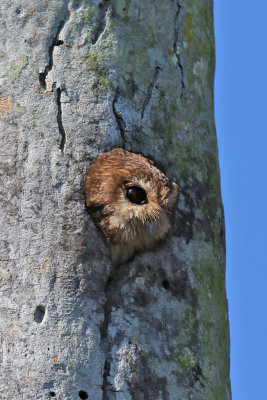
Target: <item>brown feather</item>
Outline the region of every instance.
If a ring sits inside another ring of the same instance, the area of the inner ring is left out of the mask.
[[[106,240],[110,244],[114,263],[126,262],[135,252],[153,248],[157,242],[165,237],[171,226],[170,218],[172,209],[177,199],[177,184],[169,181],[167,177],[146,158],[139,154],[132,153],[119,148],[116,148],[99,156],[92,165],[88,167],[85,176],[84,189],[87,209],[96,224],[102,232]],[[126,196],[127,187],[138,186],[145,190],[147,198],[147,204],[134,204]],[[157,221],[157,227],[153,235],[148,232],[147,225],[153,221]]]

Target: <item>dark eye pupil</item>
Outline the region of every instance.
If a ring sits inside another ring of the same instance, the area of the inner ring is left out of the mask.
[[[130,186],[132,187],[128,187],[126,193],[126,197],[132,202],[136,204],[146,204],[147,202],[147,198],[145,190],[137,186]]]

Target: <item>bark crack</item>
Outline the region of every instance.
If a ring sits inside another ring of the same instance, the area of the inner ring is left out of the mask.
[[[176,54],[177,61],[179,69],[180,69],[181,77],[181,87],[182,87],[181,91],[180,98],[183,98],[185,90],[184,73],[183,64],[182,66],[180,55],[178,54]]]
[[[50,45],[48,49],[48,63],[45,67],[43,72],[39,73],[39,82],[41,87],[45,90],[47,90],[47,78],[48,74],[53,68],[53,55],[55,47],[59,46],[64,44],[64,41],[59,39],[59,36],[63,29],[70,16],[70,11],[68,10],[64,18],[60,22]],[[59,148],[63,153],[65,147],[66,137],[65,131],[62,120],[61,92],[62,92],[61,88],[56,88],[56,84],[54,81],[52,85],[52,90],[55,94],[56,98],[57,110],[57,123],[59,132],[61,136],[61,140]]]
[[[57,119],[58,129],[61,136],[61,142],[59,148],[61,151],[62,152],[64,151],[66,139],[66,135],[62,120],[62,113],[61,98],[61,94],[62,90],[59,88],[57,88],[56,91],[57,109]]]
[[[177,47],[179,34],[179,27],[180,15],[182,7],[177,1],[176,6],[177,4],[177,10],[175,18],[174,27],[174,34],[173,53],[177,60],[177,64],[179,68],[181,77],[181,91],[180,98],[183,98],[185,90],[184,71],[183,65],[182,64],[180,54],[176,51],[178,51]]]
[[[112,269],[106,283],[104,292],[106,299],[104,306],[104,317],[102,325],[100,329],[101,350],[105,356],[104,370],[103,375],[102,383],[101,387],[103,392],[102,396],[102,400],[109,400],[110,398],[107,392],[116,391],[115,389],[109,381],[110,371],[110,366],[112,358],[111,355],[111,345],[108,339],[108,330],[110,323],[111,319],[112,305],[112,301],[111,297],[112,293],[111,289],[111,285],[114,279],[114,272]]]
[[[111,1],[109,0],[103,0],[103,1],[99,3],[98,8],[99,6],[99,17],[96,28],[95,27],[94,37],[92,40],[92,45],[96,44],[105,30],[106,26],[106,18],[108,10],[111,4]]]
[[[152,95],[152,91],[153,91],[155,85],[158,78],[160,67],[157,66],[155,69],[152,81],[150,83],[147,90],[147,93],[144,100],[141,112],[141,119],[143,119],[145,110],[149,103]]]
[[[120,94],[119,88],[117,87],[114,99],[112,103],[112,107],[113,113],[115,117],[120,133],[121,141],[121,146],[124,150],[125,149],[126,141],[125,132],[126,128],[126,124],[121,115],[116,109],[116,104],[118,101]]]
[[[45,67],[44,72],[39,73],[39,82],[41,87],[46,90],[47,89],[46,78],[49,72],[52,70],[53,66],[53,56],[54,48],[63,44],[63,40],[59,40],[59,36],[66,22],[69,17],[70,13],[68,12],[67,16],[62,20],[60,22],[55,35],[52,40],[52,41],[48,49],[48,63]]]

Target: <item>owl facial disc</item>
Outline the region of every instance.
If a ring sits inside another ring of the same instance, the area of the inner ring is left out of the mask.
[[[101,231],[111,250],[112,265],[116,266],[126,262],[132,258],[135,253],[152,249],[166,237],[171,228],[173,217],[173,213],[178,194],[176,183],[170,181],[151,161],[140,154],[136,154],[119,148],[114,149],[101,155],[87,168],[84,185],[84,190],[86,201],[86,207],[96,225]]]
[[[151,236],[155,233],[156,229],[157,229],[158,223],[157,221],[153,221],[149,223],[144,224],[146,225],[145,226],[147,230]]]

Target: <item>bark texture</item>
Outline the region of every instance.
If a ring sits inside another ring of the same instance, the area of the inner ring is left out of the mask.
[[[217,147],[213,110],[214,46],[212,0],[116,0],[15,0],[1,3],[0,47],[1,51],[0,72],[1,87],[0,108],[1,212],[1,255],[0,278],[1,285],[0,398],[4,400],[38,399],[145,400],[230,400],[228,315],[225,288],[225,245],[223,208],[221,202]],[[85,210],[82,186],[85,169],[97,155],[117,146],[155,159],[170,178],[178,183],[180,193],[172,234],[164,244],[152,252],[137,255],[131,262],[115,270],[111,269],[109,251]]]

